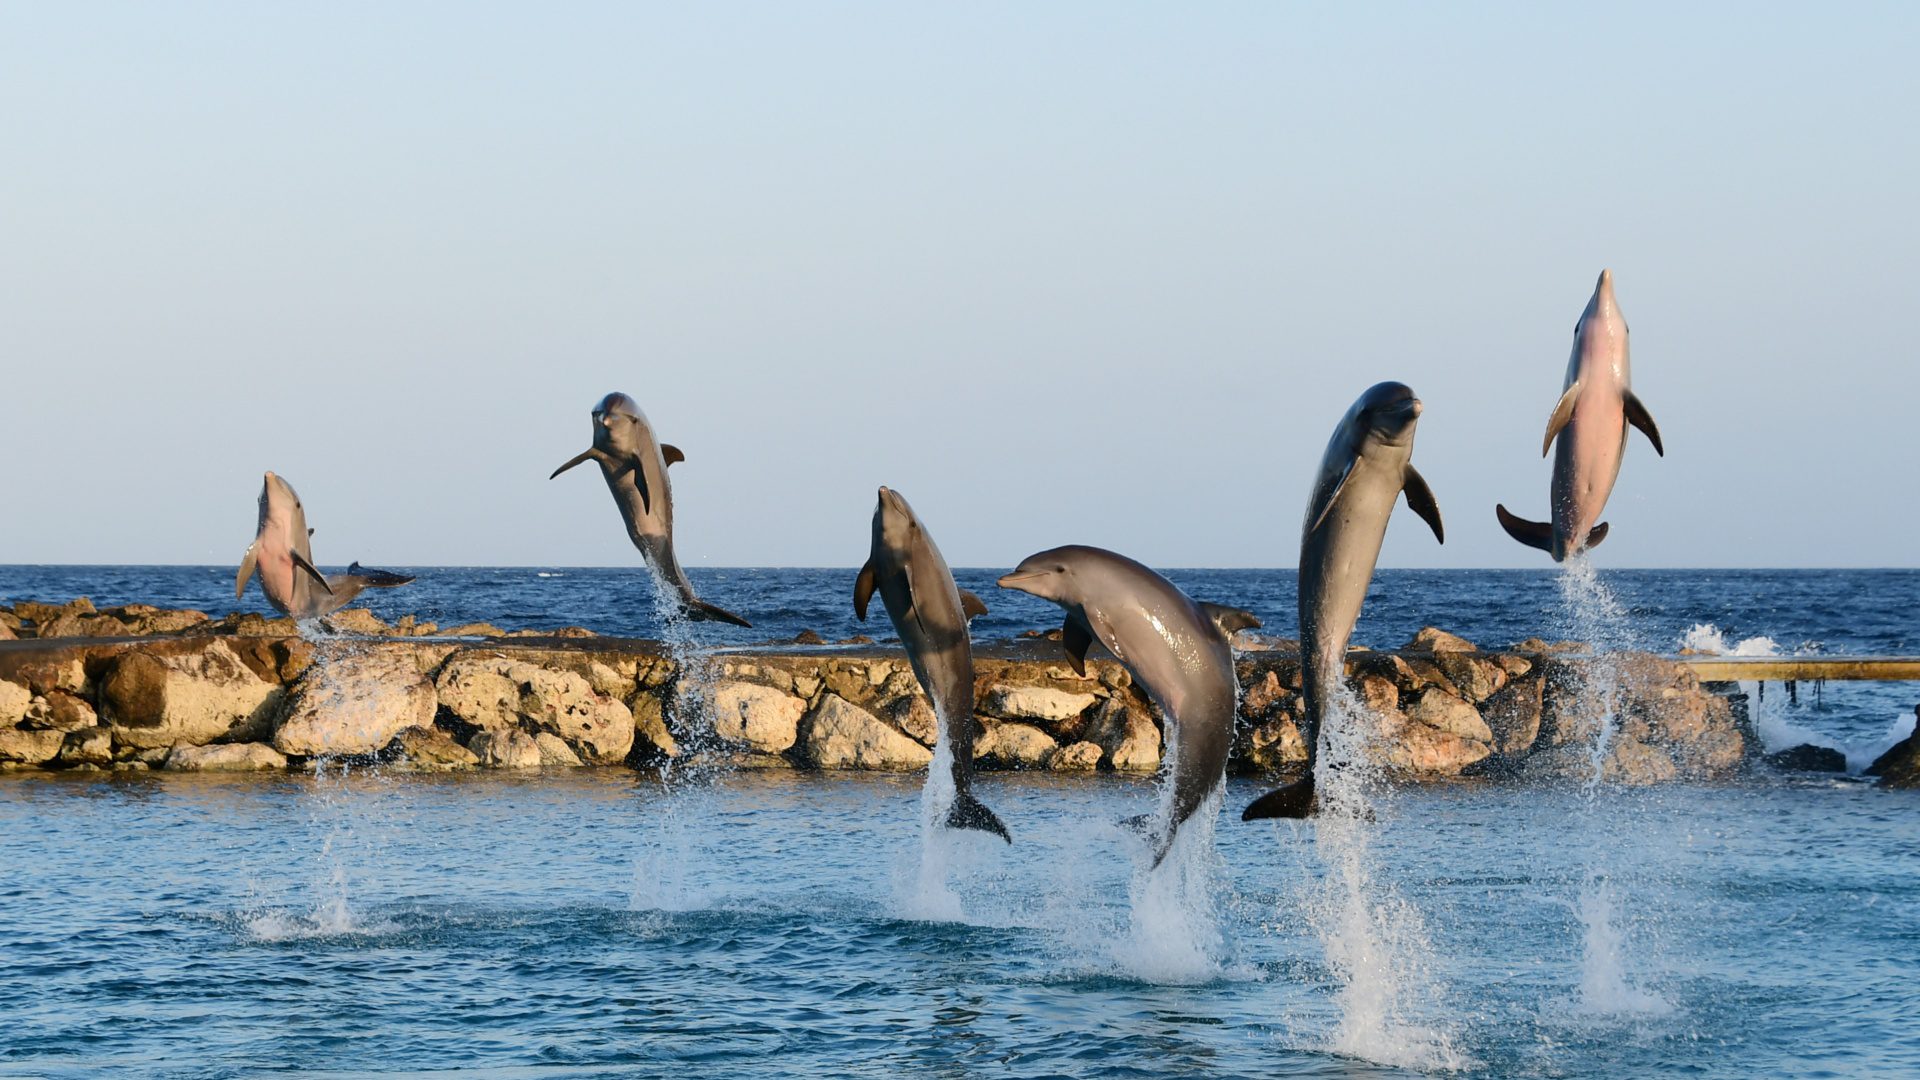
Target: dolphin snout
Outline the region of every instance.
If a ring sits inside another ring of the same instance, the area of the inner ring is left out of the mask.
[[[1046,571],[1013,571],[998,578],[996,584],[1002,588],[1024,591],[1025,584],[1046,576]]]

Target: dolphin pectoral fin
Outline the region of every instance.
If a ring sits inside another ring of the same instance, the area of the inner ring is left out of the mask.
[[[1577,380],[1565,390],[1549,419],[1542,447],[1542,456],[1545,457],[1555,438],[1571,419],[1577,397],[1582,386]]]
[[[1646,436],[1659,456],[1665,456],[1661,437],[1656,424],[1645,406],[1629,389],[1624,394],[1623,402],[1626,419]]]
[[[310,527],[307,531],[309,539],[316,533],[316,529]]]
[[[665,462],[668,466],[685,460],[684,453],[678,448],[670,444],[661,444],[660,448],[662,452]]]
[[[631,472],[634,484],[641,497],[643,510],[647,514],[651,514],[651,498],[645,470],[636,456],[630,456],[621,462],[613,475],[618,476]]]
[[[291,553],[291,559],[295,566],[309,574],[320,587],[331,596],[334,589],[324,576],[307,558],[296,551]]]
[[[1313,811],[1315,802],[1314,778],[1310,772],[1305,777],[1269,792],[1247,806],[1242,815],[1242,821],[1249,821],[1278,818],[1299,819],[1310,816]]]
[[[988,610],[985,604],[976,594],[964,589],[959,589],[959,594],[963,613],[968,620],[988,614]]]
[[[1583,548],[1589,550],[1598,546],[1606,539],[1609,531],[1608,523],[1603,522],[1595,525],[1589,531]]]
[[[552,479],[588,460],[600,461],[605,458],[597,448],[589,448],[565,463],[551,473],[549,479]]]
[[[1212,622],[1230,642],[1234,633],[1240,630],[1261,628],[1262,622],[1249,611],[1225,605],[1200,601],[1199,606]]]
[[[868,607],[876,586],[876,575],[871,557],[862,567],[856,579],[853,600],[856,615],[862,622],[866,620]]]
[[[709,621],[726,623],[750,629],[752,624],[742,617],[716,605],[696,599],[688,599],[686,606],[686,617],[694,621]]]
[[[1509,513],[1503,505],[1496,505],[1496,511],[1500,524],[1511,537],[1525,545],[1549,552],[1553,551],[1552,527],[1545,523],[1527,521]]]
[[[256,571],[257,563],[256,544],[250,544],[243,556],[235,581],[235,595],[236,599],[243,596],[246,585]]]
[[[991,833],[1011,844],[1010,833],[996,815],[968,791],[957,796],[945,819],[946,826],[951,829],[971,829]]]
[[[1093,639],[1090,629],[1077,619],[1070,616],[1063,625],[1062,640],[1070,665],[1077,675],[1084,677],[1086,673],[1085,657]]]
[[[1429,525],[1439,543],[1444,544],[1444,530],[1440,510],[1433,493],[1420,473],[1409,463],[1405,469],[1403,477],[1403,494],[1408,506]]]
[[[1325,520],[1335,504],[1347,481],[1351,477],[1357,458],[1349,458],[1338,480],[1332,488],[1313,523],[1307,531],[1317,530]]]

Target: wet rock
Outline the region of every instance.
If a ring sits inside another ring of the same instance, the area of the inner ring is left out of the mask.
[[[534,739],[540,755],[540,764],[544,767],[579,767],[584,764],[563,739],[545,731],[534,734]]]
[[[1463,638],[1432,626],[1421,628],[1403,648],[1408,651],[1439,653],[1446,652],[1474,653],[1479,651],[1477,646]]]
[[[367,754],[382,750],[402,729],[431,726],[437,703],[433,685],[420,675],[409,656],[387,650],[339,656],[308,668],[292,690],[270,743],[282,754],[304,757]]]
[[[1493,742],[1492,732],[1477,710],[1465,701],[1434,688],[1427,688],[1404,712],[1410,722],[1487,745]]]
[[[1103,702],[1088,725],[1085,740],[1100,746],[1107,766],[1115,771],[1132,772],[1152,772],[1159,768],[1162,753],[1161,733],[1146,708],[1131,704],[1116,697]]]
[[[8,727],[0,729],[0,762],[17,762],[32,765],[37,765],[53,760],[61,751],[66,735],[62,732],[47,730],[32,730]]]
[[[373,636],[390,636],[394,629],[366,608],[346,608],[325,616],[323,622],[333,630],[339,633]]]
[[[1512,682],[1485,701],[1481,708],[1481,714],[1493,736],[1493,746],[1498,753],[1511,757],[1523,755],[1530,751],[1538,737],[1542,720],[1544,679],[1528,678]]]
[[[61,764],[69,766],[91,765],[102,766],[111,764],[113,759],[111,734],[106,728],[94,727],[83,730],[67,731],[56,760]]]
[[[792,643],[796,645],[809,646],[826,645],[826,639],[816,631],[806,628],[792,639]]]
[[[1467,701],[1477,704],[1486,700],[1505,686],[1509,677],[1505,668],[1489,659],[1477,655],[1453,651],[1434,653],[1434,663]]]
[[[212,639],[196,652],[158,655],[143,651],[129,651],[120,657],[102,686],[103,710],[116,744],[138,749],[168,748],[177,744],[199,745],[267,730],[282,695],[280,688],[259,678],[220,640]]]
[[[173,771],[232,772],[276,770],[285,769],[288,763],[285,757],[270,747],[259,743],[228,743],[206,746],[174,746],[165,759],[164,768]]]
[[[52,690],[33,699],[19,725],[37,729],[69,732],[94,727],[98,721],[95,709],[85,699],[66,691]]]
[[[397,760],[405,766],[417,771],[449,771],[475,767],[480,763],[477,755],[454,740],[450,733],[436,727],[426,726],[413,726],[400,731],[382,752],[384,757]]]
[[[1920,788],[1920,737],[1910,736],[1876,760],[1874,766],[1879,769],[1876,787],[1894,789],[1907,789]]]
[[[927,698],[922,694],[916,692],[895,699],[889,710],[889,714],[897,727],[923,745],[931,747],[936,744],[938,733],[938,717]]]
[[[1257,771],[1274,771],[1291,764],[1306,762],[1308,754],[1298,718],[1288,713],[1283,712],[1264,722],[1245,730],[1235,757]]]
[[[1618,737],[1613,740],[1602,774],[1610,782],[1633,785],[1647,785],[1671,781],[1680,774],[1669,754],[1663,750],[1630,737]]]
[[[805,720],[806,733],[801,745],[802,757],[816,768],[835,769],[909,770],[925,767],[931,759],[931,752],[924,746],[895,730],[873,715],[833,693],[827,693]]]
[[[1283,685],[1279,676],[1274,670],[1266,670],[1255,677],[1243,688],[1240,699],[1240,712],[1251,719],[1264,716],[1275,708],[1286,705],[1293,698],[1293,691]]]
[[[468,745],[481,766],[489,768],[522,770],[539,768],[543,762],[540,747],[533,737],[517,729],[484,730],[473,736]]]
[[[26,716],[35,699],[35,695],[26,687],[10,681],[0,680],[0,727],[13,727],[22,721]]]
[[[1010,722],[991,725],[975,742],[975,760],[983,769],[1031,769],[1044,767],[1058,746],[1056,741],[1039,728],[1023,723]]]
[[[797,697],[769,687],[747,682],[729,682],[718,687],[713,694],[714,729],[719,737],[763,753],[780,754],[791,748],[797,740],[799,723],[806,711],[806,702]]]
[[[270,617],[257,613],[232,613],[210,625],[210,629],[242,637],[264,637],[277,638],[298,636],[298,627],[294,620],[284,616]]]
[[[163,609],[143,604],[132,604],[106,610],[106,614],[112,615],[129,625],[133,634],[143,636],[174,634],[210,626],[210,618],[205,612],[189,609]]]
[[[664,719],[664,708],[661,698],[650,692],[639,692],[632,700],[629,707],[634,720],[635,740],[628,759],[642,763],[678,757],[681,752]]]
[[[1920,757],[1920,706],[1916,706],[1916,731],[1901,739],[1871,762],[1863,772],[1864,776],[1882,777],[1888,769],[1902,762]]]
[[[1097,769],[1104,753],[1098,744],[1086,740],[1057,747],[1044,763],[1049,770],[1059,772],[1090,772]]]
[[[624,701],[596,692],[583,675],[568,671],[558,671],[506,657],[484,654],[455,656],[443,668],[434,685],[441,705],[465,724],[496,732],[512,728],[548,731],[565,739],[582,759],[595,765],[623,762],[633,745],[636,730],[633,716]]]
[[[1845,753],[1833,748],[1808,744],[1801,744],[1788,749],[1767,755],[1763,760],[1769,765],[1777,769],[1793,771],[1843,773],[1847,770]]]
[[[1456,776],[1469,767],[1489,756],[1491,749],[1488,743],[1418,723],[1409,723],[1386,748],[1385,757],[1389,764],[1408,772],[1432,776]]]
[[[984,712],[1012,720],[1031,720],[1046,723],[1055,723],[1075,719],[1098,700],[1093,694],[1064,691],[1046,687],[994,685],[987,691]]]

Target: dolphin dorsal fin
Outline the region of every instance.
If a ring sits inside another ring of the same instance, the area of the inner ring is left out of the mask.
[[[986,615],[988,610],[985,604],[976,594],[964,589],[958,589],[963,613],[967,619]]]
[[[685,461],[685,455],[679,448],[670,444],[661,444],[661,449],[665,461],[668,466]]]
[[[1403,494],[1408,506],[1429,525],[1439,543],[1444,544],[1444,530],[1440,510],[1433,494],[1421,474],[1409,463],[1405,468],[1403,476]]]
[[[1069,615],[1063,626],[1062,640],[1070,665],[1077,674],[1084,677],[1086,673],[1085,657],[1092,643],[1093,636],[1090,630],[1081,620]]]
[[[1570,420],[1582,384],[1578,380],[1567,387],[1549,419],[1542,447],[1542,456],[1545,457],[1555,438]]]
[[[1644,405],[1630,389],[1623,393],[1624,414],[1627,420],[1647,437],[1658,455],[1664,457],[1664,451],[1661,437],[1656,424]]]
[[[861,568],[856,579],[853,599],[856,616],[863,622],[867,619],[867,610],[876,586],[876,577],[871,557]]]
[[[1199,606],[1230,643],[1235,632],[1245,629],[1259,629],[1262,625],[1261,621],[1249,611],[1225,605],[1208,602],[1200,602]]]

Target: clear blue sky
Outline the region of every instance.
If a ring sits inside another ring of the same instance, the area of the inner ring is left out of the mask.
[[[1447,516],[1444,550],[1403,510],[1390,531],[1383,566],[1549,565],[1500,533],[1493,503],[1544,519],[1550,466],[1537,453],[1579,312],[1601,267],[1612,266],[1634,335],[1635,387],[1664,429],[1666,460],[1635,435],[1609,514],[1605,565],[1915,565],[1920,522],[1920,388],[1912,346],[1920,268],[1920,18],[1914,5],[1658,5],[577,4],[6,4],[0,11],[0,406],[10,450],[0,468],[0,562],[235,562],[250,539],[261,471],[281,471],[304,495],[321,563],[634,564],[604,485],[589,471],[546,478],[588,440],[588,409],[607,390],[631,392],[688,460],[674,467],[682,559],[692,565],[858,565],[878,483],[905,491],[955,564],[1001,566],[1058,542],[1100,543],[1162,566],[1291,566],[1310,480],[1333,422],[1367,384],[1397,377],[1426,400],[1415,457]]]

